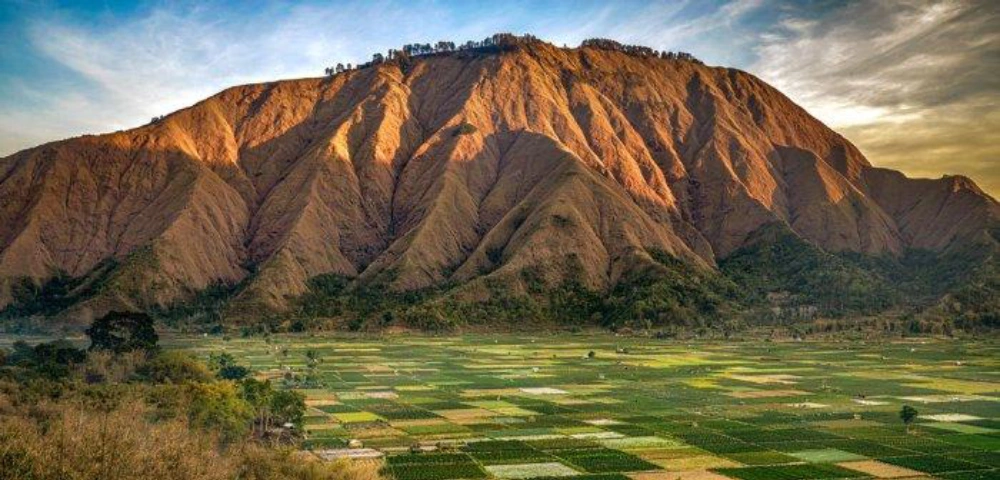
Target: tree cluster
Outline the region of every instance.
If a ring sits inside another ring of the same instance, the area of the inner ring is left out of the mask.
[[[403,45],[400,49],[390,49],[384,54],[380,52],[373,53],[371,62],[359,64],[356,68],[361,69],[388,62],[398,62],[404,65],[411,59],[417,57],[458,52],[477,52],[481,53],[513,50],[520,46],[540,42],[538,38],[529,34],[517,35],[510,33],[498,33],[477,41],[468,41],[464,43],[457,43],[443,40],[435,43],[415,43]],[[660,51],[644,46],[623,44],[614,40],[602,38],[593,38],[582,41],[581,47],[616,51],[635,56],[692,62],[702,64],[702,62],[689,53],[684,52]],[[334,66],[325,68],[325,75],[330,76],[352,70],[352,64],[339,63]]]
[[[294,454],[297,429],[278,428],[290,423],[300,428],[305,410],[304,396],[297,391],[276,388],[269,382],[248,378],[238,381],[214,379],[204,364],[186,352],[174,350],[136,351],[116,354],[102,349],[82,350],[63,340],[33,345],[18,341],[12,351],[0,351],[0,478],[37,479],[115,479],[152,478],[168,480],[278,479],[299,480],[379,480],[378,467],[314,461]]]
[[[412,58],[417,57],[456,52],[477,51],[500,51],[512,49],[518,46],[540,41],[535,36],[528,34],[519,36],[509,33],[498,33],[479,41],[468,41],[464,43],[456,44],[455,42],[442,40],[435,43],[416,43],[403,45],[400,49],[390,49],[384,54],[377,52],[373,54],[370,62],[357,65],[357,69],[363,69],[371,66],[393,61],[400,62],[405,62]],[[330,76],[352,70],[351,64],[339,64],[325,69],[325,75]]]
[[[585,40],[581,43],[581,47],[588,48],[593,48],[620,52],[635,56],[644,57],[659,58],[669,60],[687,61],[699,64],[704,64],[688,52],[659,51],[646,46],[638,45],[623,44],[614,40],[603,38],[591,38]]]
[[[346,65],[342,63],[338,63],[333,67],[328,67],[325,69],[325,73],[327,76],[331,76],[352,70],[353,68],[351,63],[347,63]]]
[[[0,478],[87,478],[120,479],[135,478],[194,479],[378,479],[371,468],[351,474],[340,468],[327,469],[322,465],[302,465],[302,459],[285,458],[280,452],[290,450],[300,441],[306,407],[303,393],[247,375],[252,372],[226,353],[211,355],[211,368],[186,351],[159,349],[151,318],[142,314],[113,312],[97,320],[87,331],[92,344],[86,350],[66,340],[38,343],[14,342],[12,350],[0,350]]]
[[[241,380],[249,376],[251,372],[249,368],[237,364],[234,356],[228,352],[224,352],[219,354],[214,353],[210,354],[208,364],[210,369],[216,372],[217,376],[221,379],[230,380]]]
[[[146,313],[120,312],[109,312],[108,314],[98,319],[86,330],[86,334],[91,338],[90,350],[105,350],[117,354],[140,350],[150,351],[155,349],[158,341],[158,336],[153,327],[154,320]]]

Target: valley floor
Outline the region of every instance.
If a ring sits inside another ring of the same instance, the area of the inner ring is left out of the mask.
[[[752,480],[929,477],[952,479],[1000,478],[1000,346],[995,343],[916,340],[908,342],[688,343],[589,334],[548,336],[481,335],[457,337],[392,336],[379,339],[335,336],[280,336],[232,339],[173,336],[164,339],[163,345],[189,349],[203,356],[224,351],[277,383],[300,389],[307,395],[306,446],[322,457],[384,457],[385,471],[400,480],[444,480],[462,478],[523,478],[561,476],[613,480],[733,479]],[[903,405],[915,407],[920,414],[908,429],[898,415]]]

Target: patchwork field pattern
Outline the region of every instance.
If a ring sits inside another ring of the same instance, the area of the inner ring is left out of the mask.
[[[850,478],[937,478],[953,480],[1000,478],[1000,349],[992,342],[915,341],[907,343],[681,343],[605,335],[519,336],[479,336],[455,337],[388,337],[282,336],[266,339],[168,338],[167,343],[207,354],[227,350],[258,373],[282,384],[285,377],[312,375],[319,383],[304,391],[309,403],[306,446],[325,457],[378,452],[384,455],[384,471],[399,480],[562,478],[576,480],[672,480],[676,479],[807,480]],[[921,414],[908,429],[897,416],[902,405],[913,405]],[[313,351],[320,360],[311,367],[305,352]]]

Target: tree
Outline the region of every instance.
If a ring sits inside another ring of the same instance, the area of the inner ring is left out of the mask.
[[[191,424],[197,427],[218,431],[224,441],[229,442],[235,441],[246,434],[254,417],[254,412],[252,407],[237,390],[235,385],[230,382],[214,382],[210,383],[190,383],[187,387],[190,400],[189,417]]]
[[[229,353],[224,352],[220,354],[210,354],[209,361],[209,367],[214,370],[219,378],[227,380],[242,380],[250,374],[249,368],[237,364],[235,358]]]
[[[254,409],[254,431],[259,424],[261,436],[265,436],[273,425],[281,425],[289,423],[301,428],[306,409],[304,394],[290,390],[275,390],[269,380],[261,381],[251,378],[247,378],[240,383],[241,397]]]
[[[917,417],[919,412],[913,407],[908,405],[904,405],[898,414],[906,427],[907,434],[910,430],[910,426]]]
[[[69,375],[71,366],[83,363],[86,359],[86,353],[74,346],[66,340],[56,340],[51,342],[37,344],[33,347],[23,341],[16,341],[13,345],[13,351],[7,360],[8,364],[26,368],[30,368],[42,376],[51,379],[63,378]]]
[[[307,360],[307,368],[306,383],[312,388],[318,387],[319,379],[316,373],[316,369],[321,360],[319,354],[314,350],[311,349],[306,351],[305,355]]]
[[[305,354],[308,364],[311,368],[316,366],[319,362],[319,357],[318,353],[314,350],[310,349],[311,350],[307,350]]]
[[[251,378],[247,378],[240,383],[241,393],[242,397],[253,408],[255,420],[252,427],[255,432],[258,424],[261,426],[261,435],[265,435],[269,428],[271,417],[271,411],[270,406],[274,392],[270,381],[261,381]]]
[[[111,312],[96,320],[85,332],[91,339],[90,350],[103,350],[112,352],[117,354],[139,350],[151,351],[156,349],[158,336],[153,326],[153,319],[145,313],[121,312]]]
[[[305,401],[305,397],[302,393],[292,390],[278,390],[273,393],[270,406],[271,412],[275,421],[280,424],[289,423],[293,424],[297,428],[301,428],[306,409]]]

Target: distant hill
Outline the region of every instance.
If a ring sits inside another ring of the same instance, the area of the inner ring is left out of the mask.
[[[472,323],[534,328],[539,322],[647,327],[720,325],[894,312],[901,318],[962,319],[970,325],[996,325],[996,258],[1000,205],[967,178],[915,179],[871,165],[855,146],[758,78],[739,70],[706,66],[692,58],[598,40],[566,50],[532,38],[502,37],[466,48],[411,49],[357,68],[323,77],[232,87],[193,106],[132,130],[70,139],[25,150],[0,160],[0,305],[9,319],[43,315],[53,322],[82,324],[109,310],[148,310],[170,319],[296,327],[314,324],[351,328],[397,325],[436,328]]]

